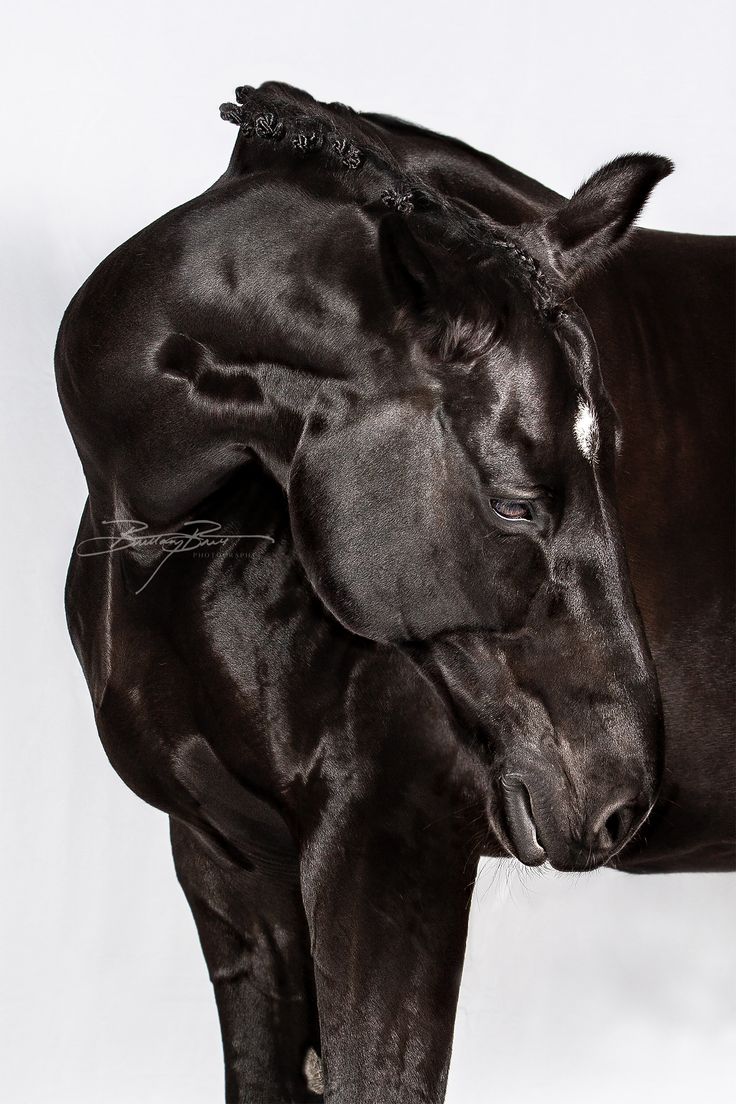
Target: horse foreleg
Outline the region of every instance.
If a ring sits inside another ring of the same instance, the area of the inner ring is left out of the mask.
[[[177,874],[193,913],[217,1002],[224,1049],[227,1104],[314,1104],[323,1098],[317,1091],[320,1068],[316,1055],[320,1047],[309,940],[297,873],[291,879],[254,870],[226,855],[214,840],[172,817],[171,840]]]

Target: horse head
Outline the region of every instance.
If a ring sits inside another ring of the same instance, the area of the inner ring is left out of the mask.
[[[651,808],[659,781],[660,711],[656,678],[631,587],[615,504],[616,416],[603,384],[594,337],[574,298],[575,288],[625,240],[651,189],[672,167],[665,159],[645,154],[622,157],[597,172],[560,209],[528,224],[506,227],[418,181],[405,179],[387,151],[365,148],[348,124],[342,133],[321,117],[307,119],[287,102],[271,108],[246,88],[222,113],[240,126],[252,162],[278,169],[281,209],[301,205],[301,233],[273,249],[293,329],[302,328],[310,359],[328,365],[310,393],[285,478],[295,548],[308,580],[326,608],[350,633],[404,650],[436,687],[483,764],[489,825],[508,850],[530,865],[548,859],[561,870],[603,864],[626,843]]]

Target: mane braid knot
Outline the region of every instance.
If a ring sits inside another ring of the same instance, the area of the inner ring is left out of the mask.
[[[279,139],[283,135],[284,129],[284,125],[273,112],[268,111],[258,114],[253,121],[253,131],[257,137],[274,141]]]
[[[401,214],[409,214],[413,213],[415,206],[415,198],[412,190],[401,190],[394,188],[387,188],[381,194],[381,201],[387,207],[396,211]]]
[[[347,138],[342,138],[337,134],[333,134],[331,142],[331,152],[337,156],[341,164],[348,169],[354,170],[359,169],[363,161],[363,153]]]

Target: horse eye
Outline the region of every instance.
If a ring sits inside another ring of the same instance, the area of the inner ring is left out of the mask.
[[[499,517],[505,520],[514,521],[529,521],[533,520],[533,515],[531,507],[527,501],[521,500],[491,500],[492,507]]]

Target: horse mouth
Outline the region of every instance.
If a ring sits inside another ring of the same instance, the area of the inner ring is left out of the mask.
[[[502,779],[503,802],[510,839],[517,858],[527,866],[538,866],[547,859],[546,851],[539,841],[533,814],[530,795],[525,783],[517,776],[507,776]]]

